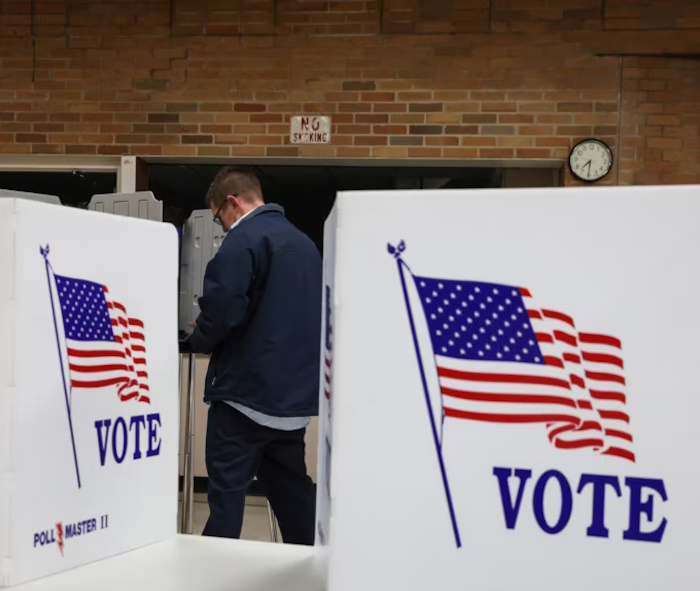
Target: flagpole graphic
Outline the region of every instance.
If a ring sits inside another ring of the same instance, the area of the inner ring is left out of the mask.
[[[65,373],[61,351],[61,345],[59,336],[53,295],[53,291],[51,285],[51,268],[48,260],[49,250],[49,245],[44,248],[39,248],[45,262],[47,279],[53,316],[55,333],[61,370],[64,393],[72,445],[78,488],[81,488],[81,483],[74,436],[71,412],[71,408],[65,376]]]
[[[389,243],[388,248],[389,253],[393,255],[396,261],[406,305],[420,373],[425,395],[428,412],[434,441],[450,516],[454,533],[457,548],[461,547],[461,541],[445,467],[442,455],[442,442],[437,430],[424,368],[422,362],[419,344],[404,274],[404,268],[411,274],[410,269],[400,256],[405,249],[405,244],[402,240],[396,248]]]

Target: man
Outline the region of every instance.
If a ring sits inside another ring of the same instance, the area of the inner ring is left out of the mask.
[[[206,269],[198,319],[186,344],[192,352],[211,353],[204,398],[209,404],[206,450],[210,515],[202,535],[238,538],[241,532],[246,490],[256,474],[277,518],[285,543],[313,544],[315,521],[315,485],[306,472],[304,434],[311,417],[318,414],[322,258],[312,241],[285,218],[283,209],[275,204],[265,204],[259,180],[251,169],[229,166],[221,170],[211,184],[206,202],[227,234],[219,250]]]

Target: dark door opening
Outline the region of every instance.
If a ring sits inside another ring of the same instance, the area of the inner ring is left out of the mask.
[[[115,172],[84,172],[77,170],[64,172],[7,171],[0,171],[0,188],[10,190],[52,195],[58,196],[64,205],[87,209],[91,197],[95,194],[116,192],[117,176]]]
[[[502,187],[502,168],[415,167],[347,166],[271,165],[254,166],[260,178],[266,201],[276,203],[285,208],[288,219],[311,238],[322,251],[323,225],[332,207],[337,191],[350,190],[468,188]],[[178,227],[182,226],[193,210],[205,208],[204,199],[210,184],[220,167],[216,165],[199,164],[150,164],[149,169],[149,188],[164,205],[164,220]]]

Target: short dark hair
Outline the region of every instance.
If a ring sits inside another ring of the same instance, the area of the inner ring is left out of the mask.
[[[222,168],[217,174],[210,186],[205,199],[208,208],[212,202],[217,205],[222,203],[226,196],[235,194],[239,196],[244,200],[249,202],[260,201],[264,200],[261,185],[258,176],[252,168],[245,166],[235,165],[231,165]]]

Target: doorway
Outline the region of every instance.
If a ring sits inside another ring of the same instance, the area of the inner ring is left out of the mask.
[[[260,178],[266,201],[276,203],[284,207],[288,219],[311,238],[322,251],[323,225],[332,207],[337,191],[358,190],[489,188],[502,187],[505,169],[493,167],[418,167],[414,166],[282,165],[261,165],[252,166]],[[164,220],[180,227],[194,210],[205,208],[204,198],[210,184],[221,166],[210,164],[177,164],[155,163],[148,166],[149,189],[164,205]]]

